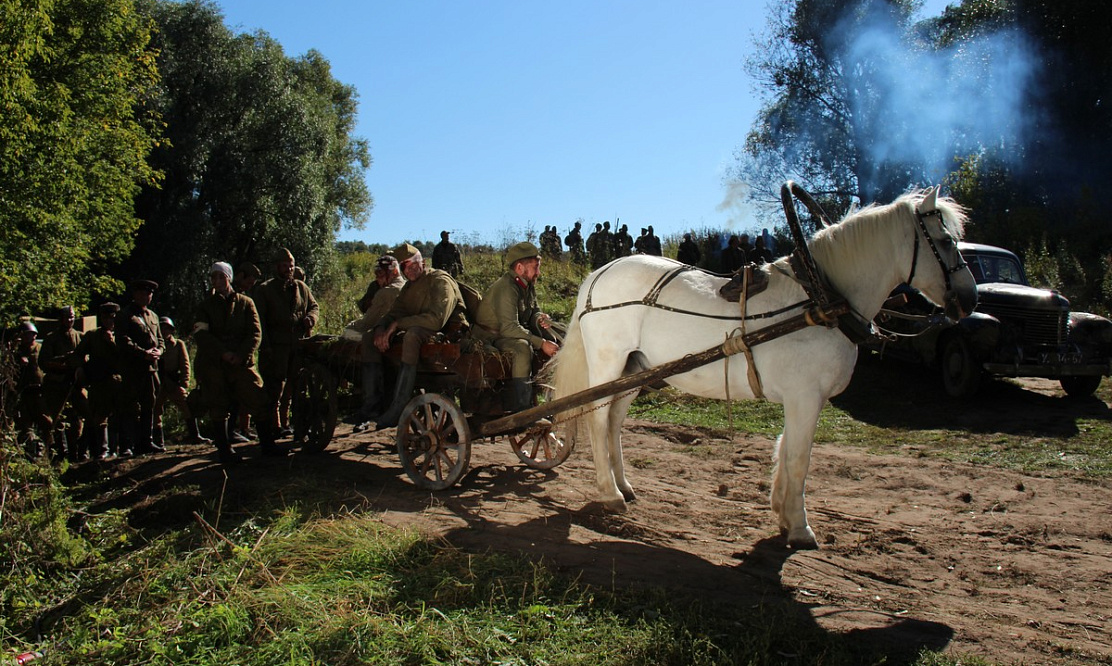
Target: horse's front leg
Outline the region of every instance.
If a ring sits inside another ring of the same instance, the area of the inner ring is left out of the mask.
[[[609,450],[615,483],[626,502],[636,501],[636,496],[631,485],[626,478],[624,471],[624,456],[621,441],[622,426],[632,403],[636,397],[638,391],[631,391],[614,399],[614,402],[610,405],[608,422]]]
[[[813,549],[818,547],[816,538],[808,523],[805,506],[805,485],[817,421],[824,400],[809,399],[784,401],[785,422],[784,430],[777,442],[775,454],[771,498],[772,510],[777,517],[782,534],[786,535],[789,547],[800,549]]]
[[[625,494],[620,491],[615,478],[615,468],[621,469],[620,457],[614,458],[609,441],[608,409],[598,409],[586,415],[591,440],[598,491],[598,500],[607,511],[622,513],[627,510]]]

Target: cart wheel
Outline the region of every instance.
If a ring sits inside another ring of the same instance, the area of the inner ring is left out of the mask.
[[[301,442],[302,451],[314,453],[323,451],[332,439],[336,427],[338,410],[335,380],[328,368],[319,363],[311,363],[301,369],[297,376],[293,398],[291,419],[293,424],[295,442]]]
[[[457,483],[467,470],[471,451],[470,432],[465,416],[453,400],[439,393],[426,393],[413,398],[404,408],[397,429],[396,441],[400,458],[405,472],[418,487],[429,490],[443,490]]]
[[[522,463],[532,468],[545,470],[555,468],[566,460],[571,453],[572,447],[553,433],[551,424],[533,427],[520,433],[511,434],[509,438],[512,449]]]

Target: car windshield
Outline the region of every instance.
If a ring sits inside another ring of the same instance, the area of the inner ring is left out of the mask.
[[[978,284],[991,283],[1026,284],[1021,265],[1016,258],[1010,256],[978,253],[967,257],[970,270]]]

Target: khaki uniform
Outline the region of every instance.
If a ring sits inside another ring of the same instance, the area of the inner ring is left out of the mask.
[[[198,349],[195,359],[195,375],[199,388],[189,394],[189,401],[195,415],[206,409],[214,419],[223,420],[228,418],[233,400],[248,410],[256,419],[269,423],[273,420],[267,410],[268,399],[261,378],[254,368],[254,356],[260,344],[262,332],[254,301],[245,295],[234,293],[226,297],[213,292],[202,302],[194,329],[194,338]],[[224,352],[232,352],[240,358],[240,364],[232,365],[223,359]]]
[[[257,287],[253,296],[262,330],[262,339],[259,351],[259,368],[266,390],[276,408],[286,384],[295,374],[294,357],[297,341],[306,337],[319,318],[319,306],[306,283],[295,279],[288,283],[281,277],[266,281]],[[307,328],[302,322],[307,319],[311,322]]]
[[[165,351],[165,344],[161,334],[158,315],[149,308],[141,309],[134,304],[130,304],[121,310],[117,317],[116,340],[120,352],[121,372],[124,384],[123,388],[128,410],[132,416],[139,418],[139,441],[132,443],[142,447],[149,445],[149,434],[144,434],[143,429],[153,422],[153,411],[158,392],[158,363],[148,359],[146,352],[153,349]]]
[[[17,431],[22,439],[29,441],[34,428],[38,426],[44,440],[51,441],[52,422],[45,412],[42,396],[43,374],[38,361],[42,345],[36,341],[27,346],[20,346],[13,352],[17,368],[16,387],[19,397],[17,405],[15,423]],[[30,451],[34,457],[39,453]]]
[[[76,381],[74,367],[69,362],[81,340],[81,333],[71,328],[67,330],[59,329],[48,334],[42,344],[39,359],[39,366],[44,371],[43,390],[44,407],[47,415],[53,420],[62,415],[67,404],[72,405],[72,411],[66,419],[68,423],[67,440],[72,446],[82,434],[83,417],[87,414],[88,408],[84,390]],[[61,424],[56,423],[54,428],[59,429]]]
[[[114,331],[99,327],[84,334],[71,358],[71,362],[82,369],[83,383],[87,386],[89,409],[89,427],[94,428],[102,428],[108,425],[109,419],[116,414],[122,404],[122,382],[120,354]]]
[[[348,327],[362,334],[361,344],[363,360],[370,361],[372,355],[369,350],[373,348],[374,329],[383,318],[392,308],[406,282],[404,278],[399,276],[394,280],[377,290],[363,316],[359,319],[351,323]]]
[[[476,326],[473,332],[474,337],[491,344],[500,350],[511,353],[513,357],[512,378],[528,378],[532,369],[533,350],[541,348],[545,338],[535,333],[541,329],[538,325],[539,310],[534,285],[527,283],[510,272],[505,274],[488,288],[478,309]]]
[[[182,411],[183,418],[189,421],[193,416],[187,402],[187,393],[191,371],[190,362],[186,343],[182,340],[175,337],[172,342],[167,341],[166,350],[159,360],[158,367],[160,386],[154,410],[155,426],[162,427],[162,417],[167,402],[174,404]]]
[[[402,360],[404,364],[415,365],[419,359],[420,346],[438,332],[444,331],[453,336],[466,330],[467,324],[464,314],[464,303],[457,283],[447,272],[437,269],[432,269],[425,272],[418,280],[405,283],[388,313],[377,326],[384,327],[396,322],[398,331],[404,331]],[[381,362],[381,353],[374,347],[370,351],[371,359],[363,359],[369,362]]]

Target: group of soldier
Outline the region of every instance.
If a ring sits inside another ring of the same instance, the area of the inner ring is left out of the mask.
[[[307,284],[298,277],[293,254],[283,249],[275,262],[275,277],[259,284],[261,273],[253,264],[243,264],[237,277],[227,262],[215,262],[210,269],[210,292],[202,303],[191,333],[198,349],[192,364],[184,341],[177,337],[177,327],[169,317],[159,317],[151,306],[159,285],[148,279],[133,280],[128,289],[129,302],[122,306],[108,301],[97,308],[96,327],[82,334],[74,329],[75,307],[60,307],[56,328],[39,343],[34,321],[23,321],[12,357],[17,367],[16,429],[31,458],[46,453],[55,461],[67,456],[71,461],[145,455],[166,449],[162,418],[167,402],[180,408],[191,443],[215,443],[223,463],[241,459],[230,444],[249,440],[231,416],[243,415],[242,430],[246,430],[247,416],[254,418],[263,455],[284,456],[288,452],[276,444],[278,437],[293,434],[288,425],[289,380],[296,370],[294,349],[299,339],[308,335],[318,320],[319,308]],[[213,439],[202,436],[196,417],[208,415]],[[190,391],[191,375],[197,386]]]
[[[16,426],[30,456],[69,457],[72,461],[142,455],[166,449],[162,417],[167,403],[180,408],[188,433],[187,442],[214,445],[223,464],[237,463],[243,458],[233,445],[248,440],[248,423],[254,424],[263,456],[287,456],[277,440],[294,434],[288,423],[290,384],[298,369],[298,341],[311,335],[319,317],[319,306],[289,250],[282,249],[275,261],[273,278],[260,283],[261,272],[252,264],[213,263],[209,272],[209,290],[200,305],[190,333],[197,349],[192,363],[174,322],[151,309],[159,284],[142,278],[128,285],[128,304],[103,303],[97,310],[97,327],[81,334],[74,327],[76,308],[61,307],[56,328],[40,342],[34,322],[24,321],[12,355],[18,365]],[[521,410],[532,403],[531,375],[534,359],[552,357],[558,350],[559,331],[537,305],[535,284],[540,275],[542,252],[531,242],[516,243],[505,252],[506,273],[487,289],[473,311],[468,311],[456,276],[463,268],[460,254],[444,231],[431,269],[415,246],[405,243],[375,261],[375,279],[358,305],[363,315],[344,331],[360,340],[363,404],[349,420],[360,430],[394,427],[413,392],[421,345],[433,339],[469,344],[508,355],[510,370],[502,400],[507,411]],[[400,366],[389,389],[383,356],[392,345],[400,346]],[[205,417],[207,427],[204,437],[197,417]]]
[[[660,256],[662,252],[660,240],[655,234],[652,226],[642,228],[640,236],[635,240],[629,234],[627,225],[622,225],[615,231],[611,231],[611,222],[596,223],[595,229],[587,238],[585,242],[582,236],[582,223],[577,221],[563,240],[573,262],[586,265],[588,261],[592,269],[596,269],[616,258],[627,256],[636,253]],[[540,250],[543,256],[552,259],[559,259],[562,255],[562,248],[559,234],[556,226],[546,226],[545,231],[540,234]]]

